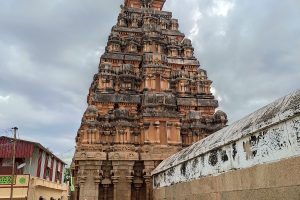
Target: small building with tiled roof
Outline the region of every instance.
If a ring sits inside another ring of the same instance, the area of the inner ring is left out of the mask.
[[[63,199],[63,197],[67,195],[67,187],[64,183],[64,172],[66,163],[59,158],[46,148],[39,143],[18,139],[16,140],[15,167],[15,174],[19,177],[28,177],[28,194],[18,193],[18,188],[15,188],[15,198],[28,199],[36,200],[37,199]],[[12,172],[13,139],[5,136],[0,136],[0,178],[4,179],[10,176]],[[6,192],[9,196],[10,184],[4,181],[2,185],[0,182],[0,199],[7,197]],[[15,187],[20,187],[16,185]]]

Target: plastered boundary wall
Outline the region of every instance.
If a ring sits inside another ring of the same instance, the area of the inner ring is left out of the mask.
[[[275,163],[258,165],[247,169],[227,172],[217,176],[212,176],[199,179],[184,183],[180,183],[167,187],[158,188],[154,190],[154,200],[300,200],[300,157],[283,160]]]
[[[290,189],[294,191],[299,191],[299,182],[295,181],[299,179],[300,167],[299,163],[300,149],[300,91],[298,90],[292,94],[282,98],[221,130],[201,141],[163,161],[152,173],[155,191],[154,196],[158,199],[185,199],[189,197],[193,199],[193,195],[200,195],[197,199],[201,199],[202,194],[214,194],[214,197],[207,196],[202,199],[228,199],[233,200],[233,197],[227,198],[222,196],[226,191],[238,196],[236,199],[253,199],[249,194],[249,198],[243,197],[238,197],[240,193],[249,192],[254,194],[253,190],[257,191],[263,189],[271,195],[279,193],[273,188]],[[287,178],[276,186],[275,181],[277,176],[283,176]],[[200,183],[208,186],[211,190],[208,192],[198,185]],[[294,161],[296,165],[291,165],[285,166],[285,162],[293,164],[290,160]],[[265,197],[259,198],[255,199],[275,199]],[[235,179],[236,184],[232,184],[231,179]],[[295,194],[298,200],[300,200],[299,194]],[[172,197],[170,191],[177,195]],[[291,170],[295,174],[288,174]],[[273,166],[272,171],[268,166]],[[248,184],[250,187],[243,187]],[[192,192],[190,188],[195,188]],[[281,194],[285,194],[282,190]]]

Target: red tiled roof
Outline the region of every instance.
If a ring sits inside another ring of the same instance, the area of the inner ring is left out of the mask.
[[[33,143],[27,142],[21,140],[17,140],[16,143],[16,158],[27,158],[31,157],[34,149],[34,145]],[[13,147],[12,139],[7,137],[0,137],[0,158],[10,158],[12,157]]]
[[[17,138],[16,147],[16,158],[28,158],[32,156],[33,152],[35,146],[51,155],[52,155],[58,160],[64,164],[66,165],[66,163],[56,156],[50,151],[39,143],[29,141],[18,139]],[[9,137],[1,136],[0,139],[0,158],[10,158],[12,157],[12,153],[13,143],[12,144],[13,139]]]

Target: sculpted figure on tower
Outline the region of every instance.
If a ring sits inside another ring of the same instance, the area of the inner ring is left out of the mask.
[[[82,118],[82,122],[76,138],[76,150],[73,162],[73,171],[76,183],[75,199],[84,200],[152,200],[152,188],[151,171],[163,160],[185,147],[209,135],[225,126],[227,122],[227,115],[221,111],[216,111],[218,104],[210,90],[212,82],[208,79],[206,71],[201,67],[199,62],[194,56],[194,49],[191,42],[179,29],[178,20],[172,18],[172,12],[161,11],[166,0],[125,0],[125,5],[121,7],[121,11],[117,23],[112,29],[105,52],[101,57],[98,73],[94,77],[87,100],[88,107]]]

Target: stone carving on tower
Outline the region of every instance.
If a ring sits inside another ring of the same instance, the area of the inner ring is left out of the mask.
[[[73,163],[76,186],[75,199],[84,200],[152,200],[152,188],[151,171],[163,160],[185,147],[209,135],[225,126],[228,118],[224,112],[216,110],[218,102],[211,93],[210,89],[212,82],[208,79],[206,71],[202,69],[199,62],[194,56],[194,49],[190,40],[178,30],[178,20],[172,18],[172,12],[161,11],[166,0],[125,0],[125,5],[121,9],[117,24],[112,29],[105,52],[101,57],[98,73],[94,77],[87,100],[88,107],[82,118],[82,122],[76,138],[76,150]]]

